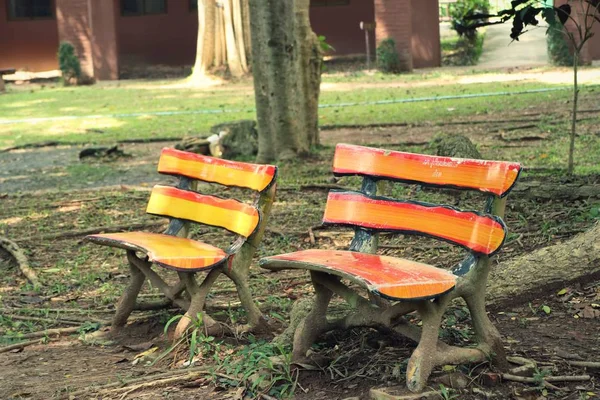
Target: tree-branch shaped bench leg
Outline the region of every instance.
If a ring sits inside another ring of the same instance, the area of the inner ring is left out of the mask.
[[[300,360],[306,357],[307,352],[319,335],[328,329],[328,322],[326,316],[327,310],[333,294],[332,290],[317,282],[320,274],[311,270],[311,275],[315,292],[314,304],[310,312],[301,322],[296,330],[294,337],[292,360]]]
[[[435,302],[423,301],[418,304],[418,312],[422,320],[422,327],[421,336],[417,347],[413,352],[408,363],[407,370],[407,385],[410,390],[414,392],[418,392],[423,390],[426,384],[428,378],[436,364],[436,358],[439,330],[445,307],[445,302],[442,298]]]
[[[197,321],[200,314],[205,329],[205,333],[209,335],[217,335],[222,333],[221,325],[204,312],[204,307],[207,296],[212,286],[221,273],[220,269],[213,269],[207,275],[200,285],[196,282],[195,273],[188,273],[182,272],[178,273],[181,281],[185,283],[186,289],[191,299],[189,307],[184,315],[179,321],[175,330],[174,337],[178,338],[184,335],[186,331],[193,322]]]
[[[249,287],[248,276],[248,266],[245,268],[241,267],[224,270],[224,273],[233,281],[236,286],[237,293],[241,303],[247,314],[248,320],[248,326],[239,327],[241,331],[252,330],[256,332],[267,332],[269,328],[267,321],[264,317],[253,298],[252,293]]]
[[[484,293],[482,290],[481,293],[476,293],[472,295],[464,297],[470,311],[473,327],[476,335],[476,339],[481,349],[489,355],[493,363],[501,369],[506,368],[506,356],[500,333],[490,320],[486,312],[485,307]]]
[[[146,279],[144,274],[136,265],[129,261],[129,267],[131,275],[130,281],[128,286],[125,290],[118,303],[115,315],[112,322],[111,331],[115,332],[125,326],[131,313],[135,308],[138,295]]]

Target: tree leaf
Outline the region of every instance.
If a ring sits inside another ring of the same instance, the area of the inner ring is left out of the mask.
[[[567,292],[567,290],[568,289],[564,288],[562,289],[558,292],[557,293],[558,296],[561,296],[566,294]]]
[[[543,308],[542,309],[546,314],[550,314],[551,312],[551,308],[549,306],[545,305],[541,307]]]

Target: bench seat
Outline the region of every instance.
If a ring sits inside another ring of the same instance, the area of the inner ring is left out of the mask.
[[[437,297],[451,290],[456,285],[456,276],[448,271],[429,265],[405,259],[348,251],[326,250],[313,249],[264,258],[259,262],[262,267],[270,270],[301,269],[327,273],[351,280],[372,292],[391,300],[419,300]]]
[[[140,232],[127,232],[123,233],[89,235],[86,239],[97,244],[142,252],[148,255],[149,261],[164,267],[179,271],[189,272],[207,270],[220,265],[227,259],[228,254],[221,249],[205,243],[185,238],[163,234]]]

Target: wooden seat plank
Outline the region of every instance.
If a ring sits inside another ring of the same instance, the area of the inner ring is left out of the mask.
[[[335,153],[333,171],[336,176],[353,175],[368,176],[413,183],[420,183],[435,186],[442,186],[476,190],[483,192],[489,192],[501,197],[507,195],[516,182],[521,170],[520,163],[498,161],[478,160],[433,156],[386,150],[346,144],[337,144]]]
[[[227,254],[221,249],[205,243],[185,238],[162,234],[141,232],[127,232],[123,233],[88,235],[86,239],[97,244],[142,252],[148,255],[149,261],[170,269],[187,272],[205,270],[216,267],[224,262],[227,258]]]
[[[261,267],[271,270],[294,269],[304,269],[324,272],[352,280],[378,295],[394,300],[411,300],[424,299],[436,297],[452,289],[456,283],[456,277],[448,271],[429,265],[409,260],[392,257],[356,252],[313,249],[264,258],[260,262]]]

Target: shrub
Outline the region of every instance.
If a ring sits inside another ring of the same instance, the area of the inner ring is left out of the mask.
[[[477,64],[482,53],[484,38],[485,35],[481,33],[475,33],[475,36],[463,36],[450,38],[442,40],[442,64],[446,66],[469,66]]]
[[[81,67],[79,59],[75,53],[75,49],[71,43],[67,42],[61,42],[59,46],[57,55],[58,59],[59,67],[62,73],[63,79],[63,84],[68,85],[75,81],[76,84],[81,75]]]
[[[377,48],[376,52],[377,60],[377,68],[381,71],[385,73],[401,73],[401,67],[400,58],[396,47],[396,43],[394,39],[389,38],[384,40],[383,40]]]
[[[551,23],[546,36],[548,53],[549,60],[551,64],[559,66],[573,66],[573,56],[570,49],[565,35],[563,31],[564,28],[560,22],[556,21]]]
[[[452,4],[450,9],[451,27],[457,32],[459,36],[465,36],[474,38],[476,34],[476,30],[472,29],[465,29],[465,26],[471,25],[474,23],[482,22],[482,19],[477,20],[471,19],[467,21],[465,17],[480,14],[488,14],[490,6],[489,4],[489,0],[458,0],[457,2]]]

